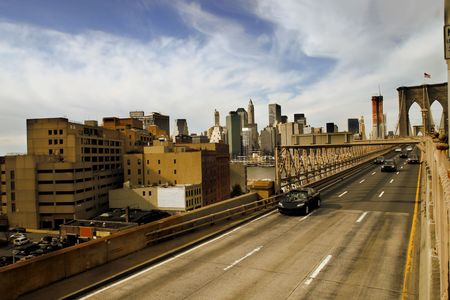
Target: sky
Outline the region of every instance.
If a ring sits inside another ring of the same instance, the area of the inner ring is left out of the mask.
[[[364,116],[368,133],[371,126],[371,95],[383,94],[388,130],[394,130],[398,119],[398,87],[447,82],[447,75],[443,42],[444,0],[321,0],[246,0],[173,1],[153,0],[85,0],[71,1],[49,0],[0,0],[0,155],[26,152],[26,118],[65,117],[78,123],[91,118],[100,121],[107,116],[128,117],[129,111],[140,110],[170,115],[172,130],[176,119],[187,119],[190,133],[201,133],[214,124],[214,109],[219,110],[222,126],[228,113],[241,107],[246,109],[250,98],[255,106],[255,118],[261,131],[268,123],[268,103],[279,103],[283,113],[292,122],[294,113],[303,113],[312,127],[325,127],[325,122],[334,122],[342,130],[347,130],[347,119]],[[411,113],[412,124],[420,121],[419,109],[415,106]],[[431,74],[431,79],[424,79],[423,72]],[[440,114],[442,107],[431,107]]]

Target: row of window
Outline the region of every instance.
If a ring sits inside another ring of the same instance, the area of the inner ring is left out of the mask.
[[[187,200],[187,207],[190,207],[194,205],[198,205],[201,204],[200,201],[200,197],[198,197],[191,199]]]
[[[106,148],[101,148],[91,147],[93,148],[87,147],[82,147],[82,153],[85,154],[91,154],[89,153],[98,154],[96,153],[103,154],[120,154],[120,149],[118,148],[114,149]]]
[[[82,159],[82,161],[87,162],[99,162],[120,161],[120,156],[91,156],[83,156]]]
[[[61,129],[59,129],[59,132],[57,129],[51,130],[49,128],[48,133],[48,135],[53,135],[51,134],[56,135],[58,135],[58,131],[60,136],[61,135],[63,134],[63,130]]]
[[[142,173],[141,169],[137,169],[137,174],[139,175],[143,174]],[[127,169],[127,175],[131,175],[131,169]],[[177,170],[175,170],[177,169],[173,170],[173,174],[175,175],[177,174]],[[150,170],[147,170],[147,175],[151,174],[150,173]],[[158,174],[160,175],[161,174],[161,170],[158,170]]]
[[[62,146],[63,142],[63,139],[58,139],[60,140],[56,139],[49,139],[48,141],[48,145],[54,145],[52,144],[56,145],[61,144]]]
[[[97,139],[81,138],[81,144],[86,145],[92,145],[107,146],[121,147],[121,142],[119,141],[111,141],[107,140]]]
[[[131,165],[131,160],[129,159],[127,159],[127,165]],[[137,162],[138,165],[141,165],[141,159],[138,159]],[[150,160],[148,160],[146,162],[148,166],[150,164]],[[161,160],[157,160],[157,163],[160,164],[161,164]],[[176,159],[173,159],[173,163],[176,164]]]

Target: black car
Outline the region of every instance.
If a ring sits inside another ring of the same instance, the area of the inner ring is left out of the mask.
[[[409,164],[420,164],[420,161],[418,157],[416,156],[418,155],[412,155],[408,157],[407,162]]]
[[[386,159],[382,156],[377,157],[374,161],[374,164],[382,164],[385,160]]]
[[[388,159],[384,161],[384,162],[381,166],[381,172],[393,172],[397,171],[397,166],[394,160],[392,159]]]
[[[408,152],[405,150],[404,150],[400,153],[399,157],[402,158],[407,158],[408,156]]]
[[[316,207],[320,207],[321,203],[320,192],[319,192],[312,188],[303,188],[292,190],[285,194],[281,200],[278,204],[278,209],[280,213],[287,214],[294,214],[301,213],[308,214],[312,208]]]

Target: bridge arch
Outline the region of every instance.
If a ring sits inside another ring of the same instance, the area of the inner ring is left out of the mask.
[[[431,115],[431,106],[436,100],[440,103],[443,109],[444,122],[445,126],[445,132],[448,132],[448,100],[447,83],[443,83],[439,84],[426,84],[418,86],[402,87],[397,88],[399,96],[399,136],[404,137],[413,135],[409,118],[409,110],[412,104],[416,103],[420,106],[422,114],[422,119],[423,133],[429,133],[434,124]]]

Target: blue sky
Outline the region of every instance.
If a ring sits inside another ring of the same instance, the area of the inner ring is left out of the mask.
[[[72,120],[99,119],[105,116],[126,117],[131,110],[156,111],[170,115],[172,121],[177,118],[187,119],[190,132],[200,133],[212,125],[214,109],[220,110],[223,125],[227,112],[246,106],[250,97],[255,104],[256,120],[261,130],[268,124],[267,105],[275,102],[282,106],[282,112],[292,120],[294,113],[305,113],[308,121],[313,127],[323,127],[326,122],[336,122],[341,130],[347,130],[346,119],[365,116],[368,133],[371,125],[370,98],[380,90],[384,96],[389,130],[393,130],[398,116],[397,87],[422,84],[424,71],[433,75],[430,84],[447,81],[442,40],[443,0],[344,0],[340,1],[288,0],[282,1],[260,0],[236,1],[132,1],[82,0],[76,1],[36,0],[32,1],[0,0],[0,141],[0,154],[26,151],[25,119],[30,118],[65,116]]]

